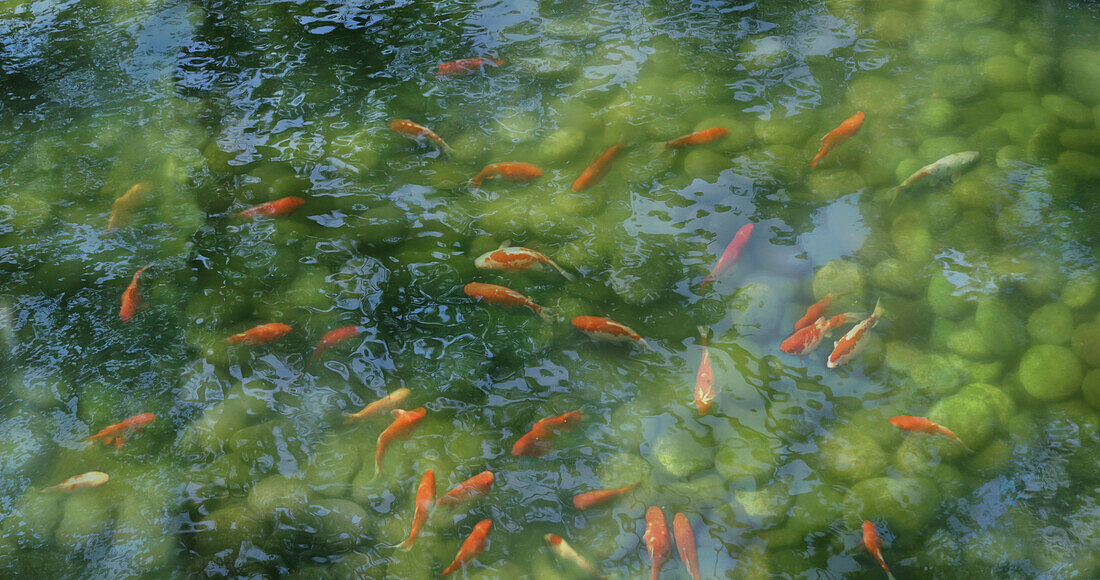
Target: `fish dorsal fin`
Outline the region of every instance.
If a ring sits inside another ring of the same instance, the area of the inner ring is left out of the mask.
[[[507,248],[511,246],[511,240],[509,239],[505,239],[507,240],[502,241],[498,248],[498,250],[504,249]]]

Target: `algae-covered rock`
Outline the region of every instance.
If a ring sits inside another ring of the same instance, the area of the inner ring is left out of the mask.
[[[860,431],[852,429],[842,429],[820,442],[820,453],[823,463],[830,474],[842,481],[858,481],[879,475],[889,464],[887,456],[874,438]]]
[[[862,296],[865,292],[864,269],[854,262],[846,260],[832,260],[820,268],[815,274],[813,282],[813,291],[815,300],[819,300],[828,294],[838,294],[847,293],[853,296]]]
[[[715,466],[718,472],[729,481],[734,482],[749,480],[760,482],[774,471],[778,459],[773,440],[755,431],[745,428],[732,428],[716,431],[716,438],[721,444],[715,458]]]
[[[1049,344],[1035,345],[1025,352],[1020,362],[1019,379],[1021,385],[1028,394],[1042,401],[1060,401],[1075,395],[1080,389],[1083,376],[1081,365],[1074,353],[1065,347]]]
[[[872,23],[871,29],[873,36],[885,42],[904,42],[909,40],[919,32],[919,27],[914,26],[914,21],[911,15],[899,10],[882,10],[875,18]]]
[[[1092,181],[1100,179],[1100,157],[1073,150],[1068,150],[1061,153],[1058,157],[1058,166],[1080,181]]]
[[[257,517],[263,517],[271,514],[277,510],[287,510],[298,508],[307,502],[309,497],[309,489],[302,481],[285,477],[281,475],[273,475],[260,481],[250,490],[247,502],[249,507]]]
[[[1061,65],[1063,72],[1063,82],[1066,89],[1070,94],[1088,105],[1095,105],[1100,104],[1100,66],[1096,66],[1100,58],[1100,52],[1085,49],[1073,48],[1065,51],[1061,56]]]
[[[694,149],[686,154],[684,158],[684,170],[686,174],[695,177],[711,177],[715,176],[723,170],[730,167],[730,159],[721,153],[708,149]]]
[[[925,101],[918,107],[914,118],[919,127],[930,132],[937,133],[945,132],[953,128],[957,121],[959,116],[957,107],[945,98],[935,97]]]
[[[650,478],[653,467],[639,455],[631,453],[617,453],[600,462],[598,474],[600,484],[606,488],[617,488]]]
[[[884,77],[873,75],[865,75],[857,78],[850,83],[847,93],[848,99],[856,109],[863,111],[869,116],[887,118],[895,115],[908,104],[905,94],[896,84]]]
[[[794,116],[784,117],[773,115],[772,119],[761,119],[755,122],[753,130],[756,137],[767,144],[792,144],[800,146],[808,139],[809,124],[803,119]]]
[[[1072,350],[1080,360],[1089,365],[1095,367],[1100,367],[1100,323],[1087,323],[1079,326],[1073,330],[1070,343]]]
[[[1070,308],[1061,302],[1051,302],[1037,309],[1031,314],[1028,320],[1028,331],[1033,341],[1037,343],[1056,344],[1064,344],[1068,342],[1073,331],[1073,314]]]
[[[973,100],[980,96],[984,89],[982,80],[971,67],[959,64],[941,64],[933,68],[929,76],[929,81],[933,92],[949,100],[957,102],[965,102]]]
[[[979,303],[975,313],[975,320],[977,327],[983,334],[991,352],[1000,356],[1010,356],[1024,347],[1027,342],[1027,335],[1024,323],[1018,318],[1017,311],[1009,307],[1001,300],[994,298],[990,298]]]
[[[918,295],[923,289],[922,284],[925,278],[921,274],[921,269],[909,263],[891,257],[876,264],[871,273],[871,282],[876,288],[897,294],[906,295]]]
[[[1040,94],[1050,91],[1056,86],[1058,71],[1058,65],[1056,60],[1052,57],[1045,55],[1037,55],[1030,60],[1028,65],[1027,74],[1028,85],[1033,92]]]
[[[1082,270],[1070,274],[1061,292],[1062,302],[1074,309],[1083,308],[1091,303],[1100,289],[1100,276],[1095,272]]]
[[[1016,405],[1010,394],[1004,390],[993,385],[984,383],[972,383],[959,390],[958,395],[978,398],[986,402],[995,412],[999,425],[1007,425],[1015,413]]]
[[[653,446],[653,455],[656,460],[669,474],[679,478],[687,478],[713,466],[713,457],[710,451],[714,444],[708,436],[700,437],[683,428],[670,427],[660,434]]]
[[[933,312],[937,315],[952,319],[959,319],[969,311],[970,307],[968,302],[963,296],[959,295],[957,286],[947,279],[941,271],[933,275],[929,281],[926,294],[929,305]]]
[[[44,494],[35,488],[29,488],[18,501],[13,511],[9,513],[0,526],[0,537],[11,539],[16,547],[26,550],[37,550],[46,547],[50,542],[55,528],[62,517],[64,497],[56,494]]]
[[[996,429],[998,420],[997,411],[984,397],[966,394],[960,392],[940,400],[929,411],[927,417],[954,432],[967,447],[976,450],[983,446]]]
[[[999,29],[987,27],[980,27],[973,29],[965,35],[963,45],[966,51],[975,56],[988,58],[993,56],[1011,53],[1013,49],[1013,39],[1009,34]]]
[[[1065,129],[1058,136],[1060,144],[1066,148],[1095,155],[1100,152],[1100,131],[1092,129]]]
[[[936,513],[941,497],[934,483],[924,477],[907,477],[903,478],[878,477],[863,480],[852,486],[845,498],[843,512],[846,519],[854,523],[867,519],[889,521],[892,529],[900,534],[914,533],[928,524]]]
[[[981,69],[983,78],[993,85],[1003,90],[1023,90],[1028,87],[1027,72],[1027,63],[1013,55],[999,55],[988,59],[983,64]]]
[[[106,535],[113,527],[113,505],[105,499],[101,489],[94,489],[79,493],[71,494],[65,502],[61,519],[55,530],[55,541],[60,548],[70,552],[89,547],[92,543],[106,539]]]
[[[858,172],[848,169],[836,169],[834,170],[822,170],[813,172],[808,179],[809,191],[814,201],[830,201],[849,194],[857,192],[864,188],[865,184]]]
[[[216,510],[195,524],[196,531],[193,536],[193,544],[200,553],[211,555],[227,550],[239,551],[244,544],[257,541],[262,537],[263,529],[259,521],[253,517],[244,506],[228,506]]]
[[[1084,376],[1082,383],[1082,391],[1085,402],[1095,409],[1100,410],[1100,369],[1093,369]]]
[[[784,520],[792,499],[787,486],[780,483],[774,483],[757,490],[734,490],[734,498],[743,510],[751,525],[777,525]]]
[[[308,462],[302,474],[302,480],[312,490],[328,497],[342,497],[348,492],[351,480],[360,468],[363,454],[363,445],[341,434],[334,433],[327,437],[309,456]]]
[[[946,338],[946,345],[949,350],[961,356],[974,359],[984,359],[990,356],[991,352],[982,332],[972,325],[962,323]]]
[[[1066,124],[1076,126],[1086,127],[1092,125],[1093,120],[1092,111],[1082,103],[1068,96],[1056,94],[1042,96],[1041,105],[1056,116],[1060,120]]]

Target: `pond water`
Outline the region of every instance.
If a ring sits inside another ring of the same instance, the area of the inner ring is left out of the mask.
[[[542,536],[557,533],[611,578],[648,576],[644,514],[649,505],[689,517],[704,578],[882,578],[886,574],[859,544],[861,522],[871,519],[883,537],[883,557],[898,578],[1095,578],[1100,576],[1100,282],[1100,8],[1095,3],[1000,0],[626,1],[473,0],[432,2],[3,0],[0,11],[0,575],[38,578],[165,577],[423,578],[437,577],[479,520],[493,520],[488,548],[456,576],[470,578],[581,578],[552,554]],[[809,305],[831,293],[841,294],[827,314],[884,312],[856,357],[835,369],[824,364],[839,331],[801,359],[778,349]],[[375,443],[390,419],[345,423],[343,416],[401,387],[428,415],[410,435],[389,445],[382,476],[374,478]],[[431,515],[411,551],[395,550],[412,525],[417,484],[431,468],[441,494],[482,470],[496,474],[487,496]],[[511,455],[512,444],[540,419],[580,409],[585,419],[541,458]],[[506,242],[542,251],[570,272],[478,270],[474,258]],[[462,292],[469,281],[505,285],[529,296],[559,320],[474,301]],[[578,315],[607,316],[636,330],[652,348],[593,341],[568,323]],[[893,194],[893,188],[926,164],[965,150],[981,154],[975,167]],[[699,416],[692,398],[703,349],[698,326],[710,327],[709,352],[719,393],[708,415]],[[544,174],[529,184],[491,178],[476,192],[467,183],[486,163],[533,162]],[[580,193],[569,187],[591,160],[620,140],[628,145],[600,183]],[[118,449],[83,439],[141,412],[157,418]],[[756,226],[738,262],[702,291],[698,286],[732,238],[748,222]],[[886,421],[894,415],[926,416],[953,430],[973,453],[945,437],[903,433]],[[450,143],[451,155],[388,130],[394,117],[421,122]],[[810,170],[821,137],[861,110],[863,127]],[[302,197],[305,205],[285,217],[237,218],[234,212],[287,196]],[[270,345],[230,345],[225,338],[266,322],[293,329]],[[611,505],[578,512],[573,495],[636,483],[641,485]],[[717,125],[731,133],[708,144],[668,151],[663,141]],[[475,56],[504,60],[468,75],[435,76],[437,64]],[[42,490],[90,469],[110,474],[106,485],[66,492]],[[311,361],[312,348],[326,331],[353,324],[363,331]],[[141,309],[126,323],[119,316],[121,296],[140,267]],[[674,550],[663,577],[689,577]]]

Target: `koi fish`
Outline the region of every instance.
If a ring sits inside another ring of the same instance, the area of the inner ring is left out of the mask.
[[[612,163],[625,147],[625,142],[619,142],[606,150],[591,163],[573,183],[572,188],[573,192],[579,192],[595,185],[603,179],[610,169]]]
[[[533,164],[522,162],[502,162],[491,164],[486,166],[469,181],[470,185],[474,190],[479,189],[485,179],[496,177],[521,183],[525,183],[536,179],[543,174],[542,170]]]
[[[754,228],[754,224],[750,222],[741,227],[736,233],[734,237],[728,245],[710,273],[700,284],[700,289],[702,289],[715,280],[720,273],[734,264],[740,259],[742,251],[749,240]]]
[[[950,430],[924,417],[910,416],[895,416],[888,419],[888,423],[908,432],[920,433],[946,436],[958,443],[968,452],[973,453],[973,451],[957,436]]]
[[[109,234],[119,227],[121,221],[131,213],[144,199],[146,194],[150,188],[149,184],[142,182],[138,182],[130,188],[121,196],[115,199],[112,205],[112,211],[106,229],[106,233]]]
[[[462,502],[473,501],[482,497],[487,494],[495,480],[493,472],[486,470],[460,483],[453,488],[443,497],[439,499],[438,504],[449,508],[453,508],[457,506]]]
[[[865,343],[864,339],[869,331],[876,325],[883,313],[879,301],[876,305],[871,315],[860,322],[847,332],[840,340],[836,341],[834,348],[827,360],[827,368],[834,368],[845,363],[858,353]]]
[[[812,325],[803,327],[795,332],[781,343],[780,350],[785,353],[796,355],[800,358],[811,353],[832,330],[855,320],[857,316],[853,313],[846,313],[829,318],[820,317]]]
[[[473,530],[463,543],[451,564],[443,570],[440,577],[444,577],[456,571],[475,558],[483,552],[487,546],[488,537],[493,525],[491,519],[483,519],[475,525]]]
[[[125,322],[129,322],[136,313],[148,307],[148,304],[141,304],[141,295],[139,287],[139,280],[140,276],[148,267],[143,267],[134,274],[131,282],[124,292],[121,299],[121,306],[119,314],[120,319]]]
[[[572,325],[594,339],[599,340],[617,342],[627,342],[640,345],[645,348],[651,348],[641,336],[630,328],[622,324],[607,318],[592,316],[577,316],[571,320]]]
[[[311,361],[316,361],[324,351],[349,339],[359,335],[364,330],[362,326],[352,325],[331,330],[324,334],[314,349],[311,357]]]
[[[410,394],[410,390],[406,388],[400,388],[367,405],[359,411],[354,413],[346,413],[343,415],[345,423],[351,423],[361,421],[387,413],[399,407],[408,396]]]
[[[942,181],[949,177],[953,180],[957,180],[964,173],[974,166],[980,158],[980,153],[976,151],[967,151],[948,155],[930,164],[923,166],[911,175],[899,185],[890,191],[891,203],[895,200],[898,194],[919,184],[928,185],[933,185]]]
[[[583,493],[576,495],[573,499],[573,504],[576,509],[582,511],[607,504],[625,495],[638,486],[641,482],[640,481],[621,488],[605,490],[597,490]]]
[[[698,329],[700,333],[703,352],[698,371],[694,395],[694,400],[700,415],[706,415],[718,391],[715,387],[714,376],[707,346],[707,336],[710,329],[700,326]]]
[[[533,311],[545,321],[554,322],[553,316],[527,296],[504,286],[472,282],[464,286],[464,292],[469,296],[478,300],[506,307],[523,306]]]
[[[105,483],[109,480],[108,474],[98,471],[90,471],[79,475],[71,477],[56,485],[42,489],[42,493],[65,492],[69,492],[89,488],[96,487]]]
[[[515,272],[525,270],[545,264],[560,272],[568,280],[573,280],[574,276],[565,270],[543,253],[524,247],[511,247],[506,241],[498,249],[484,254],[475,259],[474,266],[481,269],[501,270],[507,272]]]
[[[665,148],[681,148],[706,144],[724,137],[729,134],[729,130],[725,127],[717,126],[687,134],[671,140],[665,143]]]
[[[426,410],[423,406],[409,411],[395,409],[390,412],[397,418],[378,436],[375,460],[375,473],[372,479],[377,479],[382,473],[382,462],[386,451],[390,444],[399,439],[408,437],[412,432],[426,416]]]
[[[513,456],[523,456],[540,457],[553,450],[553,444],[548,440],[560,432],[572,429],[583,421],[583,414],[579,411],[572,411],[556,417],[547,418],[537,421],[528,433],[524,435],[514,444],[511,452]]]
[[[832,293],[828,294],[819,301],[807,308],[805,315],[796,322],[794,329],[798,330],[813,323],[823,316],[825,311],[832,302],[851,293],[849,290],[841,293]]]
[[[431,130],[424,126],[409,120],[401,119],[393,119],[389,126],[391,130],[411,139],[420,142],[426,140],[432,143],[447,155],[451,155],[455,152],[444,140]]]
[[[131,417],[119,423],[110,425],[93,435],[84,438],[84,440],[98,441],[105,445],[109,445],[113,444],[118,449],[122,448],[124,442],[132,434],[136,432],[140,432],[157,417],[152,413],[143,413]]]
[[[589,577],[600,578],[604,578],[597,568],[586,559],[574,550],[564,539],[557,535],[553,534],[545,534],[544,539],[546,540],[555,556],[582,571]]]
[[[700,576],[696,544],[696,540],[689,521],[683,513],[678,512],[674,517],[673,527],[676,546],[681,560],[685,565],[692,580],[699,580]]]
[[[254,346],[273,342],[290,332],[293,328],[288,325],[280,323],[269,323],[267,324],[259,325],[237,334],[235,334],[225,339],[227,343],[234,344],[242,344],[248,346]]]
[[[847,119],[834,129],[821,138],[820,143],[820,149],[808,165],[812,169],[816,168],[818,164],[832,149],[846,141],[857,133],[861,128],[865,118],[865,114],[860,111]]]
[[[436,487],[433,469],[425,472],[418,486],[415,502],[414,515],[409,537],[396,547],[406,552],[411,549],[415,540],[418,536],[435,502]]]
[[[437,76],[457,75],[466,74],[483,70],[487,66],[501,66],[505,63],[502,59],[480,58],[470,58],[457,60],[438,64],[437,70],[435,74]]]
[[[646,527],[643,539],[652,564],[651,580],[659,579],[661,569],[668,559],[671,549],[671,540],[665,519],[661,508],[651,505],[646,512]]]
[[[284,217],[292,213],[304,205],[305,201],[303,198],[295,196],[289,196],[280,199],[256,205],[236,213],[234,217],[245,218],[260,216],[276,218]]]
[[[882,567],[890,580],[895,580],[883,558],[880,545],[881,539],[873,522],[869,520],[865,520],[862,525],[862,540],[860,542]]]

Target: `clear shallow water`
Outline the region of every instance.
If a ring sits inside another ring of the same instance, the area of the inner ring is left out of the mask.
[[[1095,7],[990,0],[586,5],[577,3],[9,3],[0,4],[3,74],[0,120],[0,253],[5,387],[0,398],[0,565],[5,573],[39,577],[254,576],[421,578],[439,574],[476,521],[493,518],[492,546],[465,572],[470,577],[572,577],[544,549],[543,533],[559,533],[609,574],[634,578],[647,572],[642,515],[649,504],[690,515],[706,577],[882,577],[882,570],[856,545],[860,520],[873,518],[891,543],[883,553],[898,577],[1095,577],[1100,387],[1096,199],[1100,70]],[[824,346],[802,363],[777,348],[806,306],[829,291],[854,291],[835,311],[868,312],[878,298],[888,312],[867,350],[845,369],[826,370]],[[460,290],[469,281],[507,284],[563,316],[605,315],[632,326],[655,347],[655,354],[594,343],[564,323],[549,326],[528,313],[472,303]],[[344,427],[339,416],[401,386],[430,413],[412,437],[389,450],[386,477],[371,483],[374,442],[385,421]],[[409,532],[416,482],[433,468],[440,492],[487,468],[498,475],[491,495],[467,509],[437,511],[411,553],[391,549]],[[553,272],[506,275],[474,269],[472,259],[506,239],[546,252],[580,278],[569,283]],[[964,149],[981,151],[982,162],[956,183],[904,194],[891,206],[885,193],[921,165]],[[513,458],[508,450],[535,420],[578,408],[588,420],[543,459]],[[701,323],[714,329],[710,353],[722,392],[711,415],[699,419],[691,403]],[[930,415],[956,431],[977,453],[970,456],[936,440],[901,436],[884,421],[893,414]],[[464,183],[487,162],[536,162],[546,174],[529,185],[492,181],[476,195]],[[738,228],[750,220],[757,226],[742,262],[705,294],[695,288]],[[84,444],[81,438],[139,412],[157,413],[156,423],[120,451]],[[579,195],[567,188],[593,157],[621,138],[633,144],[600,185]],[[457,150],[450,160],[387,131],[392,117],[410,118],[433,128]],[[818,138],[859,109],[868,115],[862,131],[808,172]],[[439,80],[430,73],[439,61],[492,54],[507,62],[484,75]],[[225,336],[274,320],[295,328],[275,345],[250,349],[225,346]],[[308,203],[286,220],[235,220],[229,213],[292,193]],[[729,138],[695,150],[663,154],[655,143],[713,124],[731,128]],[[153,191],[120,231],[104,235],[113,200],[141,181]],[[640,481],[642,486],[615,506],[577,513],[573,494]],[[141,289],[151,306],[126,325],[117,319],[119,297],[136,269],[148,265]],[[40,489],[92,468],[111,473],[108,485],[68,495],[42,495]],[[361,324],[365,333],[308,366],[309,350],[325,330]],[[675,557],[665,576],[687,577]]]

